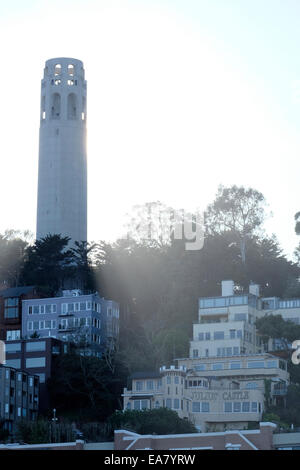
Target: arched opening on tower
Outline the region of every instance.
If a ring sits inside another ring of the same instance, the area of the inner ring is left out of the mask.
[[[68,74],[71,76],[73,76],[75,72],[75,69],[73,64],[69,64],[68,67]]]
[[[56,93],[55,92],[52,96],[51,113],[51,118],[54,119],[58,119],[60,118],[61,106],[61,99],[60,94]]]
[[[77,98],[75,94],[76,93],[70,93],[68,96],[67,109],[67,113],[68,119],[76,119],[77,117]]]
[[[61,74],[61,68],[62,70],[61,64],[56,64],[54,68],[54,75],[56,76]]]

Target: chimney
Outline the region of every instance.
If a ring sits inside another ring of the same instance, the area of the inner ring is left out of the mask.
[[[230,280],[222,280],[222,296],[230,296],[234,295],[234,281]]]
[[[258,284],[254,284],[252,282],[249,286],[249,293],[254,295],[258,297],[260,296],[260,286]]]

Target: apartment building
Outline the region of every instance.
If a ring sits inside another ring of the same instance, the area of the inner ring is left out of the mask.
[[[51,337],[43,337],[45,338],[23,339],[22,340],[6,341],[5,344],[6,360],[5,365],[26,372],[24,373],[35,375],[39,380],[39,411],[47,410],[49,406],[49,399],[47,385],[47,380],[51,377],[54,365],[54,359],[57,355],[66,353],[70,350],[68,344]]]
[[[33,335],[37,335],[42,338],[50,337],[59,339],[63,341],[73,341],[82,345],[82,349],[85,354],[93,355],[99,357],[102,355],[103,349],[117,341],[119,333],[119,306],[116,302],[102,298],[97,294],[82,295],[80,290],[66,290],[61,297],[56,297],[41,299],[32,299],[23,301],[22,308],[22,334],[23,338],[29,338]]]
[[[167,407],[176,411],[180,417],[189,419],[203,432],[214,430],[223,431],[227,429],[246,429],[249,422],[260,422],[264,409],[266,384],[270,385],[270,401],[274,404],[284,402],[289,382],[289,374],[287,370],[287,361],[270,353],[273,344],[263,344],[256,330],[255,323],[260,316],[273,313],[280,314],[287,319],[293,318],[295,322],[300,316],[300,302],[298,311],[296,305],[297,299],[288,301],[275,298],[261,298],[259,294],[259,286],[254,284],[249,285],[249,292],[235,294],[233,281],[222,281],[222,296],[199,298],[198,322],[193,325],[193,337],[191,341],[189,358],[176,358],[177,366],[161,367],[159,372],[149,374],[145,373],[133,374],[131,390],[123,389],[124,409],[137,409]]]
[[[137,410],[165,407],[175,410],[181,418],[188,418],[201,432],[214,431],[223,431],[227,429],[246,429],[249,422],[258,423],[262,418],[265,402],[265,384],[266,379],[270,385],[270,398],[274,404],[280,400],[284,399],[289,381],[286,361],[269,353],[250,355],[241,355],[224,358],[219,357],[200,359],[178,359],[178,366],[161,367],[158,373],[139,373],[131,375],[132,385],[130,390],[125,388],[123,393],[124,409]]]
[[[11,367],[0,365],[0,419],[4,421],[4,428],[12,432],[16,423],[21,420],[34,420],[37,418],[39,403],[39,377],[33,374],[30,374],[23,371],[19,371]]]
[[[10,288],[0,291],[0,340],[11,340],[20,339],[21,335],[22,317],[22,301],[28,299],[41,298],[43,296],[35,286],[22,286],[20,287]]]

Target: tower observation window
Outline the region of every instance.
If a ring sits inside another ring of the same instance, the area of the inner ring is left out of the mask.
[[[56,64],[54,68],[54,75],[56,76],[61,74],[61,64]]]
[[[51,114],[51,118],[54,119],[59,119],[60,115],[61,107],[61,99],[59,94],[57,93],[56,93],[52,95],[52,99]]]

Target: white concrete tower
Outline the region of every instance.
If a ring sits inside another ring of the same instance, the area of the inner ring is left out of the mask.
[[[44,74],[41,84],[41,100],[39,150],[38,192],[37,215],[37,229],[36,238],[39,239],[49,234],[60,234],[71,237],[70,243],[77,241],[87,240],[87,169],[86,146],[86,83],[84,75],[83,63],[79,60],[68,58],[55,58],[47,61],[45,65]]]

